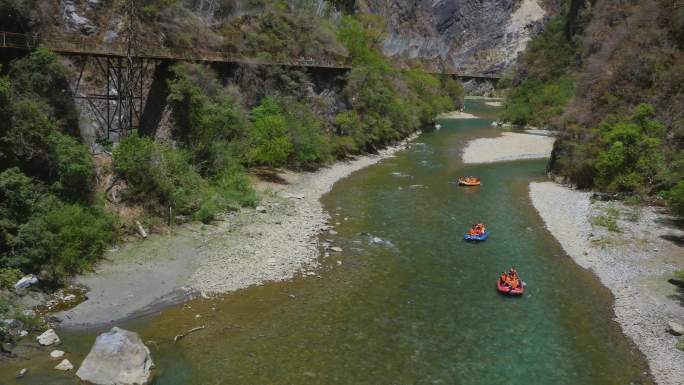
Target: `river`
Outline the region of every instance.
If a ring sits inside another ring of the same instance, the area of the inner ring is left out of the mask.
[[[156,385],[273,384],[446,384],[475,385],[517,384],[554,385],[652,384],[644,360],[612,320],[611,295],[592,274],[576,266],[546,230],[528,198],[528,182],[544,179],[546,160],[526,160],[483,165],[463,165],[458,152],[469,139],[498,134],[490,125],[498,110],[479,101],[468,100],[467,111],[485,118],[442,121],[442,129],[422,134],[409,149],[338,182],[322,201],[337,222],[336,235],[323,236],[345,250],[325,259],[319,276],[299,277],[289,282],[266,284],[214,299],[196,300],[120,326],[139,332],[150,348],[157,367]],[[55,362],[32,360],[29,375],[21,380],[0,378],[2,384],[75,384],[74,376],[51,369]],[[495,291],[495,282],[500,272],[514,264],[529,287],[523,298],[504,297]],[[100,329],[80,332],[61,331],[63,346],[73,363],[80,363]],[[461,236],[473,222],[486,222],[492,236],[482,244],[465,243]],[[480,188],[461,188],[453,182],[461,175],[477,175],[484,181]],[[174,344],[172,336],[201,324],[207,327]],[[386,245],[371,244],[372,235],[388,241]],[[21,363],[2,371],[7,375],[22,367]]]

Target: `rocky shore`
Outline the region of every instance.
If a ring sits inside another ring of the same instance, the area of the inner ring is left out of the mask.
[[[678,241],[684,238],[684,232],[675,227],[671,218],[667,216],[661,208],[653,207],[629,206],[616,202],[592,202],[590,193],[578,191],[550,182],[530,184],[530,198],[549,230],[559,242],[568,255],[579,265],[592,271],[614,296],[615,321],[619,323],[623,331],[645,355],[655,380],[661,385],[681,385],[684,378],[684,352],[675,348],[679,338],[671,334],[669,323],[684,324],[684,294],[666,281],[674,270],[684,268],[684,250]]]
[[[407,143],[414,139],[415,135],[374,155],[361,156],[349,161],[338,162],[329,167],[310,173],[288,173],[275,176],[283,180],[279,183],[262,183],[261,188],[265,190],[264,199],[260,207],[247,213],[247,217],[239,215],[220,223],[216,232],[221,233],[234,231],[233,236],[220,236],[204,253],[203,261],[190,279],[189,285],[204,295],[225,293],[268,281],[278,281],[288,279],[297,273],[312,274],[319,261],[319,245],[315,235],[331,230],[330,219],[320,201],[321,196],[329,191],[336,182],[352,173],[393,155],[397,151],[405,148]],[[331,252],[336,250],[332,245]]]

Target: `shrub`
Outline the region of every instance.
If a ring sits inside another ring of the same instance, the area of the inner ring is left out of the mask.
[[[24,224],[33,216],[42,212],[54,202],[55,198],[47,195],[45,186],[40,182],[25,175],[17,168],[11,168],[0,173],[0,266],[11,266],[13,257],[19,245],[19,241],[17,237],[20,225]]]
[[[673,212],[680,217],[684,217],[684,181],[680,181],[671,189],[669,191],[667,195],[669,205]]]
[[[19,269],[13,268],[0,268],[0,288],[12,289],[14,284],[23,277],[23,273]],[[2,310],[0,310],[0,313],[2,313]]]
[[[604,227],[613,232],[619,232],[620,230],[617,223],[616,218],[608,215],[603,215],[599,216],[591,217],[591,223],[596,226]]]
[[[68,68],[62,64],[59,56],[45,48],[40,47],[27,56],[17,60],[11,64],[9,74],[16,92],[27,96],[32,99],[39,98],[49,105],[59,128],[66,132],[78,137],[78,113],[69,89],[70,72]]]
[[[661,138],[665,131],[663,126],[653,119],[652,109],[648,106],[643,105],[636,108],[631,116],[627,118],[608,118],[599,128],[603,142],[602,151],[598,154],[596,163],[597,175],[595,182],[598,187],[611,191],[643,191],[650,192],[658,183],[658,172],[665,167]]]
[[[240,166],[236,164],[224,168],[221,173],[214,177],[212,184],[221,195],[224,202],[228,204],[236,202],[244,206],[256,207],[258,200],[256,192],[252,187],[249,180]]]
[[[325,133],[325,122],[315,114],[307,104],[288,99],[283,101],[285,113],[284,114],[289,135],[289,140],[292,145],[291,158],[291,163],[298,167],[313,168],[317,165],[327,162],[331,156],[331,151],[329,143],[329,139]]]
[[[110,246],[117,238],[117,227],[115,218],[101,207],[95,206],[84,207],[78,204],[57,204],[41,215],[35,215],[26,223],[20,226],[18,237],[20,254],[19,265],[27,271],[47,270],[54,280],[60,280],[69,275],[88,269],[100,256],[106,247]]]
[[[165,213],[168,206],[172,206],[177,214],[184,215],[192,215],[200,206],[204,195],[209,187],[207,182],[198,174],[185,152],[172,149],[165,145],[156,143],[149,139],[131,135],[122,140],[114,151],[114,169],[117,174],[126,180],[128,186],[124,192],[124,199],[135,202],[139,202],[160,213]]]
[[[94,165],[91,157],[85,146],[79,143],[72,138],[56,132],[53,136],[55,148],[57,179],[53,186],[62,198],[71,201],[78,201],[85,202],[90,199],[92,192],[91,187],[94,176]]]
[[[250,115],[253,126],[249,136],[250,148],[247,154],[249,164],[275,166],[275,167],[284,165],[292,150],[292,146],[289,140],[286,124],[281,108],[273,98],[265,97],[258,106],[253,109]]]

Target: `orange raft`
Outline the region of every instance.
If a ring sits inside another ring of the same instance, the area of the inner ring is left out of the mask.
[[[459,185],[466,186],[480,186],[481,182],[479,178],[471,177],[462,177],[458,179],[458,181]]]

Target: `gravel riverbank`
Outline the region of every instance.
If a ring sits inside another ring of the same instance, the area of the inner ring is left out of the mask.
[[[315,172],[284,175],[285,183],[270,183],[266,186],[270,191],[262,204],[262,209],[249,214],[257,219],[241,224],[228,220],[219,225],[219,230],[234,227],[235,231],[234,236],[224,236],[217,238],[211,249],[206,251],[203,261],[190,280],[190,285],[204,295],[224,293],[268,281],[278,281],[288,279],[298,272],[312,274],[318,263],[319,247],[316,235],[329,229],[329,215],[324,210],[320,200],[321,196],[329,191],[336,182],[352,173],[375,163],[406,147],[407,143],[417,136],[412,136],[398,145],[382,151],[376,155],[361,156],[350,161],[339,162]]]
[[[213,224],[191,223],[175,228],[171,235],[152,235],[148,240],[126,245],[119,250],[108,253],[93,273],[78,277],[74,281],[89,287],[88,300],[69,310],[55,314],[62,320],[61,327],[94,327],[152,312],[170,304],[181,302],[194,295],[205,296],[229,292],[266,282],[290,279],[299,273],[313,275],[319,260],[319,246],[316,236],[329,228],[327,224],[329,217],[319,200],[339,180],[362,168],[372,165],[406,147],[417,134],[374,155],[366,155],[339,162],[314,172],[275,172],[270,176],[278,182],[256,182],[264,197],[259,207],[226,213]]]
[[[490,138],[481,138],[470,141],[463,150],[462,157],[464,163],[486,163],[526,159],[541,158],[546,158],[550,156],[555,138],[550,136],[539,135],[523,133],[503,132],[500,137]]]
[[[613,202],[591,202],[590,193],[573,190],[551,182],[530,183],[530,199],[544,221],[548,230],[554,235],[568,255],[579,265],[592,271],[613,294],[615,319],[646,357],[655,380],[661,385],[684,385],[684,353],[674,348],[678,338],[667,332],[667,321],[673,321],[684,324],[684,295],[666,281],[674,269],[684,268],[684,250],[675,240],[684,238],[684,232],[673,226],[672,221],[660,208],[646,207],[633,207]]]

